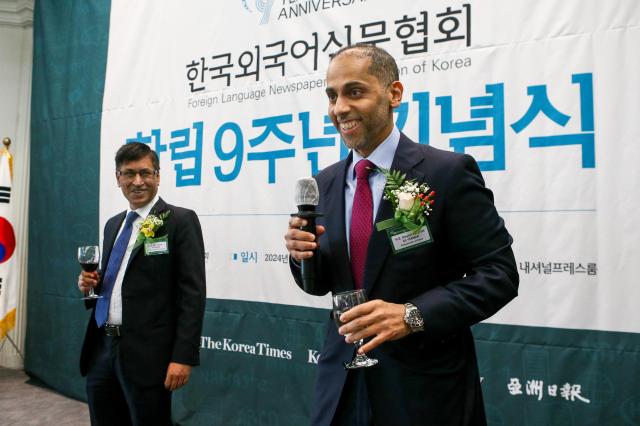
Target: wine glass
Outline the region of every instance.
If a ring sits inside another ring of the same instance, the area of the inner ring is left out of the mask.
[[[340,316],[345,312],[355,306],[366,302],[366,295],[363,289],[354,290],[333,294],[333,316],[338,328],[344,324],[340,320]],[[345,369],[354,369],[373,366],[379,363],[377,359],[370,358],[365,354],[359,354],[356,352],[354,359],[350,362],[344,362]],[[363,338],[353,343],[358,350],[363,345]]]
[[[92,272],[97,270],[99,263],[100,257],[100,253],[99,246],[95,245],[90,245],[88,246],[82,246],[78,247],[78,260],[82,269],[86,272]],[[85,300],[90,299],[95,299],[102,298],[102,296],[95,294],[92,286],[86,295],[81,299]]]

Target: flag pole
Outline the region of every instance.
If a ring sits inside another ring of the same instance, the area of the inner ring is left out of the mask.
[[[22,359],[24,362],[24,356],[16,344],[10,336],[8,332],[4,337],[6,338],[13,347],[18,354]],[[0,347],[0,349],[1,349],[3,345]]]
[[[10,172],[11,177],[13,177],[13,158],[9,150],[9,148],[12,142],[10,138],[9,137],[5,137],[2,142],[5,148],[1,149],[0,148],[1,154],[6,154],[8,157]]]

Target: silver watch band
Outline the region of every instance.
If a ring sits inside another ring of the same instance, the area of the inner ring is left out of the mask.
[[[404,320],[411,330],[413,332],[424,331],[424,320],[420,311],[416,306],[410,303],[405,303],[405,311]]]

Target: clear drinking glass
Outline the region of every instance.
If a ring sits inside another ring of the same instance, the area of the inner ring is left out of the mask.
[[[367,299],[364,289],[350,291],[333,294],[333,313],[334,319],[338,327],[342,326],[343,324],[340,320],[340,315],[357,305],[364,303]],[[366,367],[370,367],[378,363],[377,359],[370,358],[365,354],[356,354],[354,358],[351,362],[344,362],[345,369],[353,369]],[[362,338],[354,343],[354,344],[358,350],[363,344]]]
[[[86,272],[92,272],[97,270],[98,268],[100,257],[100,253],[99,246],[95,245],[90,245],[88,246],[82,246],[78,247],[78,260],[82,269]],[[102,297],[102,296],[95,294],[92,286],[86,295],[82,299],[86,300],[89,299],[97,299]]]

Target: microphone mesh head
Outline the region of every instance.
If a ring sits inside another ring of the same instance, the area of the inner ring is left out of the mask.
[[[319,202],[319,192],[316,180],[310,177],[304,178],[299,178],[296,183],[295,194],[295,201],[296,205],[310,205],[317,206]]]

